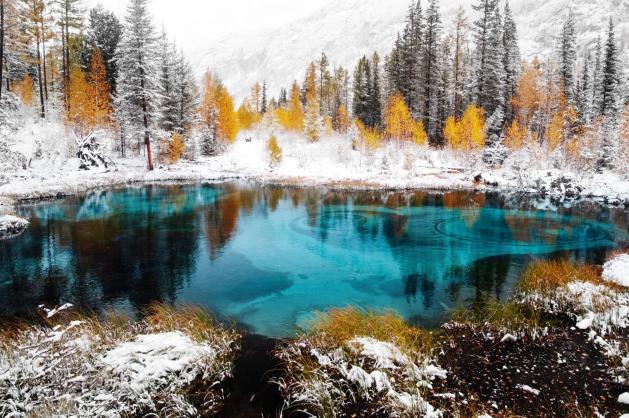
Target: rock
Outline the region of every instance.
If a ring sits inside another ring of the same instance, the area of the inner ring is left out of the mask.
[[[4,240],[14,238],[18,236],[24,232],[27,228],[29,224],[27,220],[14,216],[10,215],[0,216],[0,240]]]

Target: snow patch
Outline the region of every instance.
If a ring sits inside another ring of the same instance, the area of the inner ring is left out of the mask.
[[[602,276],[604,280],[626,287],[629,287],[629,254],[623,254],[613,258],[604,265]]]
[[[16,237],[21,234],[26,230],[30,223],[25,219],[10,215],[5,215],[0,217],[0,240],[8,239]]]

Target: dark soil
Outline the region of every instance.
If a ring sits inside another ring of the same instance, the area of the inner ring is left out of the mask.
[[[617,402],[619,395],[629,390],[629,385],[615,384],[609,370],[614,366],[613,359],[608,358],[599,347],[589,340],[586,332],[565,327],[550,330],[547,336],[536,339],[527,338],[502,342],[498,339],[488,339],[482,330],[469,327],[445,327],[444,350],[438,360],[439,364],[448,370],[448,379],[435,382],[434,393],[450,393],[456,395],[456,399],[448,409],[456,408],[461,412],[462,400],[467,400],[471,410],[484,410],[496,417],[517,415],[523,416],[568,417],[580,415],[595,416],[596,410],[605,416],[617,416],[629,412],[629,408]],[[517,386],[526,385],[541,392],[538,396]],[[627,343],[627,333],[613,337]],[[440,404],[436,397],[433,404]]]
[[[269,380],[280,375],[280,364],[273,354],[273,352],[279,340],[272,339],[257,335],[244,335],[242,342],[242,348],[235,362],[234,377],[226,385],[225,389],[228,394],[224,408],[218,416],[226,418],[258,418],[265,417],[269,418],[278,416],[283,404],[283,399],[276,385],[269,383]]]

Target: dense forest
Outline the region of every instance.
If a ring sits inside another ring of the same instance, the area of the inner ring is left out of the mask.
[[[381,58],[377,53],[359,58],[353,71],[333,64],[324,52],[308,66],[305,79],[270,95],[271,88],[263,80],[251,88],[251,94],[237,108],[228,89],[220,82],[220,76],[207,72],[199,84],[189,61],[163,30],[159,32],[150,16],[147,0],[130,0],[124,20],[100,6],[86,12],[80,0],[0,0],[2,17],[1,94],[14,93],[41,118],[59,117],[79,139],[97,130],[107,130],[117,139],[113,150],[120,157],[145,154],[149,170],[153,168],[152,156],[158,151],[174,161],[221,154],[244,131],[269,129],[268,150],[272,161],[281,162],[282,151],[275,134],[297,132],[314,142],[335,134],[351,139],[354,150],[372,151],[391,141],[454,151],[493,167],[543,155],[556,167],[590,172],[610,170],[629,172],[629,115],[627,85],[612,17],[594,47],[579,48],[575,16],[569,9],[558,33],[554,54],[524,61],[519,50],[517,26],[508,2],[477,0],[471,19],[462,7],[452,21],[443,22],[437,0],[410,4],[405,29],[399,34],[389,54]],[[157,142],[160,150],[151,152],[151,143]]]

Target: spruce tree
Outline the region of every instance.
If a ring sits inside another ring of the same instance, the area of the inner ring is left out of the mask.
[[[100,5],[90,10],[88,32],[88,40],[92,49],[95,47],[101,51],[107,73],[107,81],[111,87],[111,90],[115,95],[116,89],[117,67],[114,55],[122,34],[122,25],[114,13],[106,10]]]
[[[261,104],[260,113],[263,115],[267,113],[268,100],[267,97],[267,85],[265,80],[262,87]]]
[[[559,53],[559,70],[560,80],[567,106],[575,106],[575,87],[576,47],[576,19],[573,11],[569,10],[567,18],[563,25],[560,38]]]
[[[496,109],[504,104],[503,88],[504,72],[502,61],[503,54],[502,49],[502,28],[498,0],[480,0],[478,4],[473,6],[474,10],[478,12],[479,17],[474,23],[476,43],[475,95],[477,104],[483,108],[487,115],[492,115]]]
[[[423,101],[422,107],[423,111],[422,117],[429,136],[434,137],[436,132],[441,129],[437,122],[437,115],[438,111],[437,106],[438,83],[440,75],[442,72],[439,65],[438,54],[441,32],[441,22],[437,0],[430,0],[429,6],[426,15],[424,34],[424,40],[422,54],[422,73],[420,82]]]
[[[617,155],[616,150],[618,146],[618,122],[620,110],[619,103],[620,71],[619,65],[618,48],[615,38],[615,28],[613,20],[610,18],[602,72],[601,101],[601,106],[599,111],[603,118],[602,141],[599,162],[599,169],[608,168],[613,168],[615,159]]]
[[[507,0],[505,5],[504,14],[503,34],[502,38],[503,54],[504,82],[504,93],[503,102],[505,106],[505,119],[509,121],[514,117],[511,101],[515,96],[521,68],[521,59],[518,41],[517,27],[510,8],[509,1]]]
[[[371,80],[370,95],[368,98],[369,125],[373,127],[381,125],[382,115],[381,89],[380,58],[378,54],[374,53],[372,58],[371,67]]]
[[[176,48],[170,43],[164,28],[158,42],[159,87],[159,101],[158,110],[159,126],[164,130],[168,132],[173,132],[177,121],[178,105],[175,94],[175,60],[177,55]]]
[[[115,99],[116,114],[121,125],[123,138],[137,139],[139,145],[142,138],[146,148],[147,166],[149,170],[153,169],[151,150],[151,132],[158,120],[159,112],[159,67],[157,57],[155,53],[158,45],[152,20],[148,11],[147,0],[130,0],[124,22],[124,29],[121,41],[116,51],[115,58],[118,67],[117,92]]]

